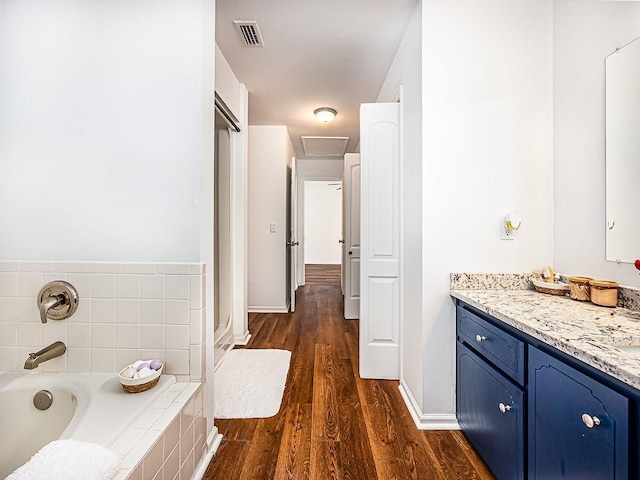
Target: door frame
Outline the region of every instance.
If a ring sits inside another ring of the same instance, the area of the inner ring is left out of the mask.
[[[297,222],[295,236],[298,240],[299,244],[296,254],[296,263],[297,269],[295,281],[297,286],[301,286],[305,284],[304,239],[304,206],[305,188],[304,186],[306,181],[342,181],[342,174],[338,175],[320,174],[312,174],[304,175],[298,174],[297,193]]]

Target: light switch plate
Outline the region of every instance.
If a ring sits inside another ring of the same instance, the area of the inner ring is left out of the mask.
[[[276,223],[274,222],[269,223],[270,233],[276,233]]]

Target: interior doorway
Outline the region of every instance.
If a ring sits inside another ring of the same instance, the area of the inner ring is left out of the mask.
[[[341,181],[314,180],[304,182],[304,229],[303,238],[305,277],[305,283],[311,284],[340,285],[342,256],[342,185]]]
[[[213,274],[214,296],[214,365],[218,364],[227,350],[233,346],[232,324],[232,279],[231,202],[232,187],[231,182],[232,143],[232,134],[227,123],[216,110],[215,123],[214,178],[214,270]]]

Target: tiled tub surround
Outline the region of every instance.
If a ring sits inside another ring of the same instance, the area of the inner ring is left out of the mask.
[[[43,363],[38,367],[39,371],[114,373],[138,359],[163,358],[166,374],[174,374],[178,382],[149,408],[110,448],[124,457],[116,479],[191,479],[206,454],[206,414],[203,410],[203,385],[205,377],[205,265],[200,263],[132,263],[0,261],[0,371],[21,371],[28,354],[56,341],[63,341],[68,347],[64,355]],[[78,309],[72,317],[61,321],[49,320],[44,326],[40,321],[35,298],[43,284],[53,280],[66,280],[77,288],[80,299]]]
[[[119,470],[114,480],[144,480],[159,479],[170,480],[191,479],[205,457],[206,451],[206,420],[203,414],[203,389],[199,383],[180,382],[175,384],[165,393],[109,448],[123,457]]]
[[[572,300],[568,296],[562,297],[547,295],[531,290],[469,290],[455,289],[450,291],[452,296],[575,358],[635,388],[640,390],[640,356],[628,355],[615,348],[615,344],[619,345],[640,344],[640,312],[630,310],[619,307],[613,308],[600,307],[590,303]]]
[[[137,359],[162,358],[166,366],[165,373],[176,375],[179,381],[199,381],[204,378],[205,276],[204,265],[199,263],[109,263],[0,261],[0,371],[21,371],[28,354],[56,341],[63,341],[68,347],[65,355],[43,363],[38,368],[42,371],[94,372],[107,373],[116,372]],[[80,297],[78,309],[74,315],[62,321],[49,320],[44,326],[40,321],[35,298],[43,284],[53,280],[66,280],[77,288]]]

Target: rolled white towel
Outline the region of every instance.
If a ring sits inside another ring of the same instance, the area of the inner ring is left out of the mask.
[[[101,445],[73,440],[57,440],[46,445],[37,452],[29,461],[9,475],[6,480],[107,480],[113,478],[117,472],[121,457]]]

